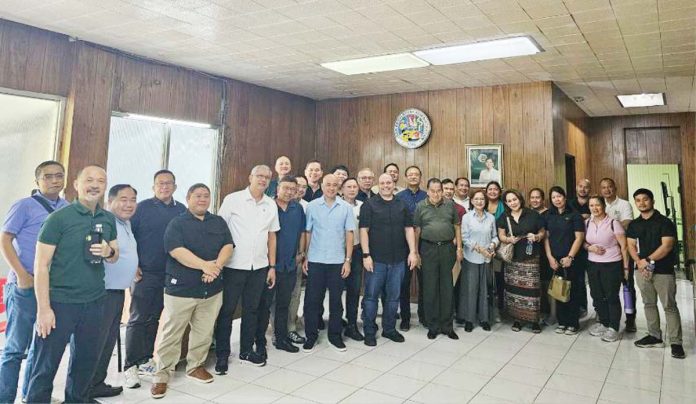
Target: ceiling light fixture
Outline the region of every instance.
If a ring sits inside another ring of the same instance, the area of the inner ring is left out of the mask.
[[[643,93],[641,94],[617,95],[619,101],[623,108],[648,107],[657,106],[661,106],[665,105],[664,93]]]
[[[532,55],[543,51],[539,45],[528,36],[518,37],[487,41],[455,46],[445,47],[412,52],[418,57],[434,65],[443,65],[485,60],[504,58],[517,56]]]
[[[381,56],[356,59],[334,62],[322,63],[321,66],[328,69],[347,75],[351,75],[399,70],[412,68],[416,68],[429,66],[430,64],[409,53],[396,54]]]

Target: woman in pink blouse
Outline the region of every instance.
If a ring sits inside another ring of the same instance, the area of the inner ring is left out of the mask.
[[[608,216],[605,211],[606,205],[604,199],[599,196],[592,196],[589,200],[589,206],[591,213],[591,217],[585,221],[586,229],[584,247],[588,252],[589,265],[588,274],[591,295],[598,314],[599,322],[590,328],[590,334],[594,336],[600,336],[604,342],[613,342],[619,339],[618,332],[622,313],[619,293],[622,281],[628,273],[628,258],[625,233],[622,224]]]

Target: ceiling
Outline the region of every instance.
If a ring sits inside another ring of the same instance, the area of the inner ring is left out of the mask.
[[[321,99],[552,80],[571,98],[583,97],[577,104],[591,116],[696,111],[696,1],[691,0],[144,0],[1,0],[0,17],[54,31],[140,55],[317,99]],[[346,76],[320,67],[319,63],[479,41],[523,34],[532,36],[546,51],[533,56],[352,76]],[[615,97],[618,93],[665,92],[667,105],[663,107],[622,109]]]

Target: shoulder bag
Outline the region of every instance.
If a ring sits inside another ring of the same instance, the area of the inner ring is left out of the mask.
[[[503,261],[508,263],[512,262],[513,257],[514,253],[514,244],[511,243],[501,242],[496,251],[496,256]],[[506,215],[507,224],[510,237],[514,237],[510,221],[509,216]]]

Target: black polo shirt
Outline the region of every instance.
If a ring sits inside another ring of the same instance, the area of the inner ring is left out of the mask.
[[[575,232],[585,232],[585,227],[581,215],[567,205],[563,213],[559,213],[558,209],[554,207],[549,208],[546,215],[546,224],[547,236],[549,240],[552,256],[558,260],[568,255],[575,240]]]
[[[233,244],[232,236],[226,222],[219,216],[207,212],[203,220],[196,218],[189,210],[171,220],[165,232],[164,239],[164,246],[168,253],[177,248],[184,247],[190,251],[199,258],[208,261],[216,260],[220,251],[225,245]],[[204,283],[202,279],[203,271],[185,266],[168,254],[166,269],[165,293],[174,296],[192,298],[208,298],[222,291],[222,280],[219,276],[212,283]]]
[[[305,193],[303,197],[304,201],[310,202],[323,196],[323,192],[321,186],[315,191],[313,191],[311,187],[308,185]]]
[[[403,201],[395,197],[389,201],[384,200],[381,195],[377,194],[364,202],[361,207],[359,217],[359,227],[368,229],[370,253],[374,261],[387,264],[397,263],[405,260],[409,252],[408,245],[406,241],[405,228],[413,226],[412,217]]]
[[[514,236],[524,238],[529,233],[537,234],[542,228],[546,227],[543,219],[539,213],[529,208],[523,208],[518,222],[506,211],[497,221],[497,228],[505,230],[506,235],[510,236],[507,222],[507,218],[509,217],[512,230]],[[538,257],[541,252],[541,243],[537,242],[533,243],[533,252],[531,256],[526,254],[527,241],[523,239],[517,242],[514,247],[513,261],[520,261],[525,260],[531,257]]]
[[[570,207],[581,215],[591,215],[591,213],[589,207],[589,199],[588,197],[588,202],[582,205],[579,202],[577,198],[576,198],[569,200],[568,205]]]
[[[630,222],[626,234],[627,238],[634,239],[637,241],[639,248],[639,258],[646,258],[661,246],[662,242],[662,237],[675,237],[675,247],[676,247],[677,229],[673,222],[656,210],[647,220],[640,216]],[[655,273],[660,274],[674,274],[674,269],[676,248],[672,248],[674,249],[664,258],[655,261]]]
[[[372,197],[377,195],[370,190],[369,190],[366,192],[362,191],[364,190],[359,190],[359,191],[356,197],[356,200],[363,202]]]

